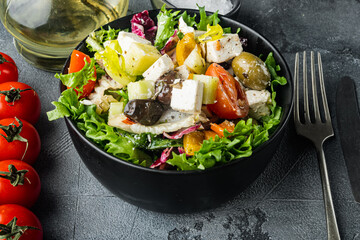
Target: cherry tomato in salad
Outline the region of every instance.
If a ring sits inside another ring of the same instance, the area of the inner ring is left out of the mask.
[[[38,95],[29,85],[19,82],[7,82],[0,84],[0,119],[13,117],[17,117],[25,120],[33,124],[37,122],[40,116],[41,106],[40,100]]]
[[[35,169],[28,164],[22,161],[18,160],[5,160],[0,162],[0,205],[5,204],[16,204],[21,205],[28,208],[32,207],[38,198],[40,193],[41,185],[39,176]]]
[[[31,124],[26,121],[15,118],[0,119],[0,161],[4,160],[13,159],[21,160],[31,165],[35,162],[40,152],[41,144],[39,135],[37,131]]]
[[[214,63],[209,66],[205,74],[206,75],[220,78],[218,86],[216,93],[216,103],[207,105],[210,110],[214,113],[221,118],[226,119],[235,119],[245,117],[248,115],[249,107],[245,92],[240,84],[231,74],[218,64]]]
[[[89,64],[91,60],[89,56],[84,53],[77,50],[73,50],[72,55],[71,53],[70,63],[68,71],[68,73],[72,73],[80,71],[84,66],[85,65],[84,58],[86,58],[86,60]],[[80,99],[85,97],[89,95],[93,90],[95,86],[96,81],[90,80],[89,81],[83,88],[83,92],[81,96],[79,97]],[[94,74],[95,80],[96,78],[96,70]],[[79,92],[75,89],[74,89],[77,94]]]
[[[4,53],[0,52],[0,83],[9,82],[13,82],[18,81],[18,70],[16,65],[14,61],[11,57]]]
[[[1,229],[0,234],[4,235],[7,234],[15,234],[14,237],[21,237],[15,239],[24,240],[43,240],[43,232],[41,224],[39,220],[36,215],[26,208],[22,206],[14,204],[5,204],[0,206],[0,225]],[[15,220],[15,227],[12,226]]]

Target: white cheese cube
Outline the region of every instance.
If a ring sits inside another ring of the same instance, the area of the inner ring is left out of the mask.
[[[186,65],[182,65],[176,68],[176,78],[178,78],[182,80],[187,80],[190,73],[190,71]]]
[[[179,22],[179,31],[185,35],[186,34],[190,32],[195,32],[195,29],[192,27],[188,26],[184,20],[183,21],[183,17],[180,17]]]
[[[173,87],[172,92],[171,105],[170,103],[171,108],[175,110],[180,112],[193,113],[200,113],[201,111],[203,92],[203,83],[197,80],[185,80],[179,84],[181,88],[179,88],[176,86]]]
[[[185,35],[186,34],[190,32],[193,32],[195,37],[196,38],[205,33],[206,33],[206,31],[196,30],[192,27],[187,25],[185,21],[184,21],[182,17],[180,17],[179,22],[179,31]]]
[[[120,31],[122,32],[119,32],[117,40],[118,40],[120,46],[123,53],[125,54],[129,51],[130,47],[130,45],[134,42],[150,45],[152,45],[151,42],[133,33]]]
[[[167,73],[172,70],[174,70],[174,65],[172,59],[166,54],[165,54],[156,61],[143,73],[143,78],[144,76],[145,80],[151,80],[155,81],[159,79],[160,77],[166,73]]]
[[[250,108],[249,112],[249,116],[255,118],[255,119],[259,119],[264,116],[269,115],[270,115],[270,111],[269,104],[271,104],[271,95],[269,91],[265,90],[257,91],[259,90],[247,90],[246,93],[247,98]]]
[[[206,58],[207,62],[214,62],[219,63],[227,61],[237,56],[242,52],[243,48],[238,35],[236,34],[225,34],[223,38],[217,40],[211,41],[206,42]]]

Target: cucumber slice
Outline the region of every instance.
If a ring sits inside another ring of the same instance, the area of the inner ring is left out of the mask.
[[[109,114],[109,118],[110,118],[123,113],[125,105],[124,102],[112,102],[110,103]]]
[[[132,82],[128,84],[127,88],[128,92],[129,100],[138,99],[147,99],[151,98],[154,94],[155,90],[155,82],[151,80],[141,80],[143,81]]]
[[[216,77],[209,76],[205,75],[193,74],[193,79],[201,81],[204,85],[203,92],[202,104],[211,104],[215,103],[216,99],[216,93],[218,85],[219,79]]]

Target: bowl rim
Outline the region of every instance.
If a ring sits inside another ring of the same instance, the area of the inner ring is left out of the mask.
[[[223,15],[219,15],[220,20],[225,19],[229,22],[230,25],[239,25],[247,31],[259,37],[264,42],[269,45],[274,49],[281,60],[284,64],[284,71],[289,74],[289,78],[286,79],[290,89],[290,104],[287,112],[283,112],[282,114],[283,121],[280,120],[280,122],[275,131],[270,135],[268,140],[253,150],[252,155],[248,157],[238,158],[226,163],[202,170],[199,169],[195,170],[186,170],[182,171],[174,170],[163,170],[147,167],[132,163],[117,157],[107,152],[101,148],[95,143],[87,138],[81,130],[77,128],[76,123],[69,117],[64,117],[67,127],[69,127],[84,141],[96,151],[102,155],[116,162],[141,171],[145,171],[157,174],[184,175],[199,175],[206,174],[210,172],[216,171],[220,168],[227,168],[244,160],[252,158],[256,154],[272,142],[283,130],[286,126],[291,116],[294,102],[294,91],[292,75],[288,65],[281,53],[270,41],[261,34],[244,24]],[[195,13],[199,13],[199,11],[197,10],[185,8],[171,8],[176,11],[185,11]],[[134,13],[129,15],[119,18],[102,26],[103,27],[124,18],[129,18],[138,13]],[[61,73],[64,73],[70,60],[71,52],[63,66]],[[84,45],[86,38],[84,38],[74,49],[78,50]],[[60,94],[63,91],[64,85],[59,80]],[[159,12],[161,9],[155,9],[153,10],[147,10],[150,12]],[[100,27],[94,31],[100,30]]]

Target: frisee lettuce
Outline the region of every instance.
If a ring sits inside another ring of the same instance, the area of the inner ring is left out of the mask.
[[[195,14],[191,17],[192,16],[188,15],[187,11],[185,11],[179,16],[181,16],[186,24],[191,27],[197,24],[195,18],[196,20],[196,14]]]
[[[171,12],[173,11],[172,10],[168,10],[166,9],[166,5],[164,4],[161,9],[158,15],[157,16],[158,23],[158,27],[155,39],[155,47],[160,50],[164,47],[167,41],[175,32],[175,26],[178,22],[179,16],[180,11]]]
[[[200,7],[197,3],[198,9],[199,7],[200,18],[199,22],[196,22],[196,13],[192,16],[188,15],[189,14],[185,11],[180,15],[183,19],[186,24],[191,27],[195,25],[197,29],[198,30],[207,31],[207,25],[213,26],[217,25],[220,21],[219,17],[218,16],[218,11],[208,16],[205,11],[205,7]],[[230,33],[231,29],[232,28],[226,28],[226,30],[224,29],[225,34],[226,33]]]
[[[113,40],[117,38],[119,32],[122,30],[119,29],[114,29],[109,26],[108,25],[108,29],[106,31],[102,26],[99,31],[95,31],[90,34],[86,40],[88,50],[91,52],[99,52],[104,50],[104,42],[109,40]],[[128,29],[124,29],[126,30],[121,31],[128,31]]]
[[[217,25],[220,21],[219,17],[218,16],[218,11],[217,11],[211,15],[207,16],[206,12],[205,11],[205,6],[203,7],[199,7],[201,6],[197,5],[199,9],[200,16],[200,20],[199,23],[196,24],[196,26],[198,30],[206,31],[207,29],[207,25],[213,26]]]

